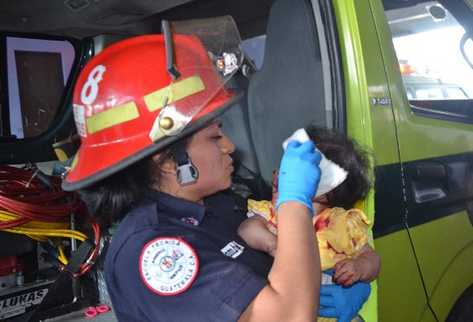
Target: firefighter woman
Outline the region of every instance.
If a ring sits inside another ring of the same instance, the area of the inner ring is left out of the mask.
[[[75,86],[73,101],[74,117],[81,144],[63,184],[65,190],[80,190],[96,215],[108,215],[120,223],[112,238],[105,260],[105,277],[115,313],[120,321],[220,321],[314,321],[319,302],[320,272],[319,255],[314,243],[311,203],[320,175],[318,164],[320,157],[312,142],[300,143],[292,142],[283,156],[280,167],[278,208],[279,222],[278,247],[273,262],[269,256],[249,248],[235,233],[244,216],[235,198],[223,192],[231,186],[233,142],[221,131],[218,116],[236,100],[237,94],[226,86],[242,62],[239,46],[227,37],[218,45],[215,35],[209,39],[179,32],[171,33],[168,25],[164,25],[164,34],[134,37],[111,45],[94,57],[82,70]]]

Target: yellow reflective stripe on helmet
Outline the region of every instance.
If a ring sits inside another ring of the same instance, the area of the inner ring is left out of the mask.
[[[87,119],[87,132],[91,134],[131,120],[135,119],[139,117],[139,113],[136,105],[133,101],[109,109],[105,111],[99,113],[92,116]]]
[[[63,162],[67,161],[68,157],[67,155],[62,149],[58,148],[54,148],[54,151],[59,161]]]
[[[143,97],[149,111],[152,112],[162,108],[167,104],[180,100],[184,98],[202,91],[206,88],[203,82],[200,77],[196,75],[187,78],[173,83],[168,86],[149,94]]]
[[[76,166],[79,160],[79,152],[77,152],[74,157],[70,166],[70,170],[73,170]]]

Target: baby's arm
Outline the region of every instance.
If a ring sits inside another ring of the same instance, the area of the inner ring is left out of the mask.
[[[268,228],[266,219],[265,219],[258,215],[252,217],[247,219],[241,223],[238,229],[238,234],[251,248],[262,251],[274,256],[276,250],[277,240],[277,236],[272,233]]]
[[[370,282],[377,278],[378,274],[379,274],[381,261],[379,255],[366,243],[355,258],[342,260],[335,265],[335,272],[333,278],[336,283],[345,286],[349,286],[357,281]]]

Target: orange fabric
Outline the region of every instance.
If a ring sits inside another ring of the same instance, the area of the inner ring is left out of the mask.
[[[314,217],[314,228],[316,232],[321,260],[322,271],[333,267],[336,263],[341,260],[355,257],[368,241],[368,235],[369,221],[366,215],[360,209],[353,209],[347,210],[335,207],[326,209],[321,213]],[[268,227],[273,233],[277,233],[277,218],[272,201],[257,201],[248,199],[248,211],[252,214],[260,215],[268,221]]]

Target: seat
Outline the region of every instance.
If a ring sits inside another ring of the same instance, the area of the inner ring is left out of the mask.
[[[270,184],[273,170],[278,168],[282,152],[281,143],[295,130],[313,123],[319,126],[326,126],[322,67],[320,51],[312,5],[309,0],[277,0],[271,9],[268,22],[265,52],[262,68],[250,78],[248,93],[248,118],[251,139],[255,147],[256,161],[261,175],[266,183]]]

